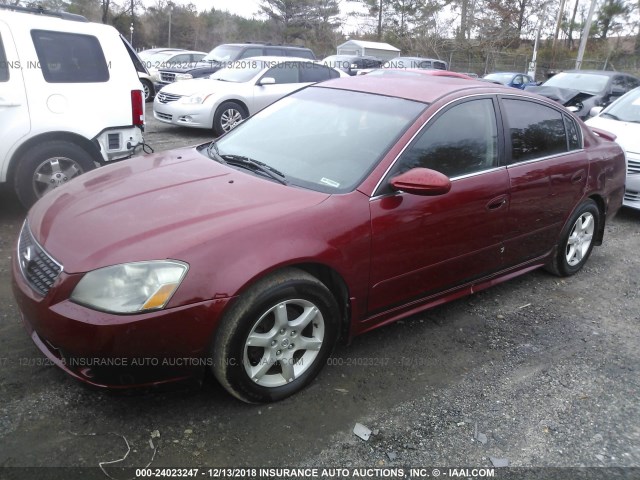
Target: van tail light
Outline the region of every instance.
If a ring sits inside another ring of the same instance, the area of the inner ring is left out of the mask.
[[[131,90],[131,100],[132,122],[133,126],[144,126],[144,105],[143,94],[142,90]]]

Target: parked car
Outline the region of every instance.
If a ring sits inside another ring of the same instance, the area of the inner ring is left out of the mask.
[[[196,79],[179,82],[163,87],[155,99],[153,108],[155,118],[163,122],[188,127],[213,129],[216,135],[221,135],[233,128],[246,118],[259,110],[294,91],[314,83],[320,82],[346,74],[338,70],[310,60],[285,57],[256,57],[248,60],[239,61],[215,73],[208,79]]]
[[[340,69],[351,76],[357,75],[359,71],[379,68],[383,62],[379,59],[373,56],[363,56],[341,55],[333,55],[325,58],[322,63],[331,67]]]
[[[402,68],[423,69],[433,69],[448,70],[448,66],[447,62],[437,59],[417,57],[395,57],[397,58],[385,61],[381,68],[404,69]]]
[[[219,70],[228,66],[239,60],[261,56],[284,56],[316,60],[315,54],[308,48],[296,46],[263,44],[255,43],[247,43],[243,44],[223,44],[218,46],[211,51],[196,64],[169,68],[160,68],[159,75],[158,88],[176,81],[207,77]]]
[[[201,60],[206,56],[206,52],[202,52],[182,49],[161,49],[158,51],[153,51],[153,53],[146,53],[150,51],[139,52],[139,55],[149,72],[153,82],[157,87],[160,81],[160,77],[159,70],[165,68],[187,68],[195,66]],[[162,84],[156,88],[161,88]]]
[[[463,73],[454,72],[449,70],[419,69],[393,69],[387,68],[385,69],[379,69],[373,70],[366,74],[372,76],[395,76],[399,75],[406,76],[435,76],[455,78],[459,78],[469,80],[473,80],[473,78]]]
[[[76,176],[101,165],[131,156],[143,144],[144,108],[142,88],[135,70],[144,73],[144,68],[127,42],[113,27],[89,22],[81,16],[39,8],[26,8],[0,4],[0,138],[0,182],[10,183],[22,203],[28,207],[40,197]]]
[[[548,97],[560,103],[579,116],[584,119],[588,118],[590,110],[595,106],[606,106],[614,100],[633,88],[640,86],[640,79],[630,75],[618,72],[591,70],[572,70],[558,73],[539,86],[527,86],[525,90]]]
[[[594,107],[591,112],[597,115],[587,120],[586,125],[611,132],[616,135],[616,141],[625,150],[627,165],[626,187],[623,205],[631,208],[640,209],[640,88],[635,88],[605,108],[599,107]]]
[[[142,385],[201,376],[209,366],[223,388],[247,403],[280,400],[304,388],[321,370],[335,343],[542,267],[564,277],[577,273],[603,238],[606,223],[620,208],[624,192],[625,162],[623,150],[603,133],[598,136],[554,101],[486,83],[437,77],[396,77],[386,80],[366,76],[335,79],[302,89],[263,109],[215,142],[151,155],[93,172],[47,195],[28,213],[12,263],[13,289],[29,335],[50,361],[81,381],[104,387]]]
[[[537,86],[538,84],[535,80],[528,75],[515,72],[495,72],[484,76],[483,79],[498,82],[504,85],[520,89],[524,89],[529,86]]]

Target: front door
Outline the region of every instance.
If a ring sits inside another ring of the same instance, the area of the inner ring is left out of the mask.
[[[384,306],[403,303],[439,292],[499,270],[502,266],[501,253],[509,204],[509,178],[505,167],[500,165],[499,134],[494,99],[486,97],[459,102],[441,113],[426,126],[396,162],[371,203],[372,241],[372,264],[369,303],[369,311],[374,314],[381,311]],[[423,167],[439,171],[451,178],[452,188],[447,194],[431,197],[389,191],[388,184],[390,178],[414,167]]]

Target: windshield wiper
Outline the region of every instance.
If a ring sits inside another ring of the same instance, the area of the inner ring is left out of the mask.
[[[283,185],[287,185],[286,177],[283,173],[272,167],[264,163],[245,156],[229,154],[221,154],[220,157],[227,163],[231,165],[243,167],[251,170],[258,171],[283,184]]]
[[[209,157],[221,163],[242,167],[253,171],[257,171],[262,173],[284,185],[289,184],[286,180],[286,175],[274,168],[264,163],[245,156],[229,154],[220,154],[216,142],[213,140],[207,148],[207,153]]]

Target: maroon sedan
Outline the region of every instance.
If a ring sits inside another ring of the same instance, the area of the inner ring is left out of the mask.
[[[13,264],[14,291],[26,326],[35,344],[55,363],[75,377],[91,384],[113,388],[146,385],[198,376],[208,367],[229,392],[248,403],[279,400],[305,387],[321,370],[335,343],[428,308],[483,289],[542,266],[563,277],[576,273],[603,238],[605,223],[622,205],[626,165],[623,152],[604,131],[596,135],[559,104],[541,97],[472,80],[433,77],[381,78],[365,76],[334,80],[299,91],[271,105],[213,143],[138,158],[91,172],[48,194],[32,208],[22,230]]]

